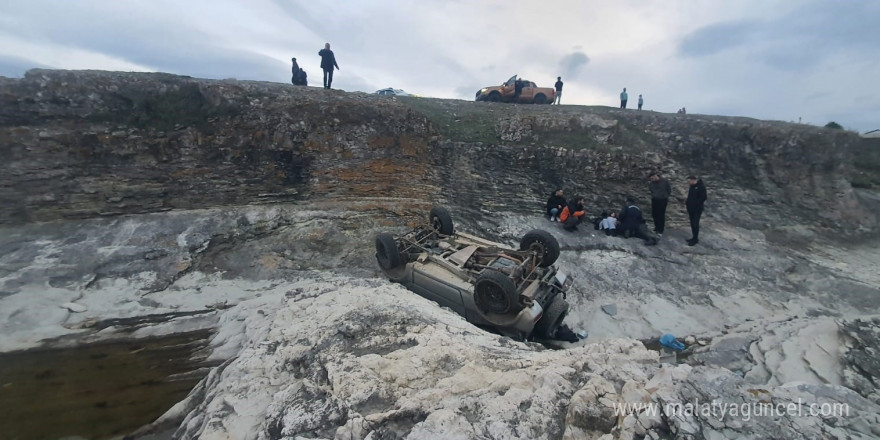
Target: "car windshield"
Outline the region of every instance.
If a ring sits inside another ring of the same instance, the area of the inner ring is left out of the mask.
[[[508,85],[512,84],[516,81],[517,75],[515,75],[510,78],[504,83],[501,85]]]

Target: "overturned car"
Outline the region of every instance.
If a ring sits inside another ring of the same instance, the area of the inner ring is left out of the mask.
[[[426,224],[416,226],[412,231],[396,237],[388,233],[379,233],[375,240],[377,261],[387,276],[418,294],[455,311],[472,323],[520,340],[534,337],[552,340],[570,309],[564,297],[572,282],[571,278],[559,273],[553,265],[560,253],[559,244],[553,236],[542,230],[533,230],[523,236],[518,249],[511,249],[500,244],[454,230],[451,215],[445,208],[436,207],[431,210]]]

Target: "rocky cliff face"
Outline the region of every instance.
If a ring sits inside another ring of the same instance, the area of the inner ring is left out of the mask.
[[[532,212],[539,209],[546,195],[557,186],[587,196],[593,211],[617,207],[626,194],[638,195],[644,203],[646,174],[660,170],[676,184],[676,198],[685,197],[684,176],[697,173],[707,181],[714,213],[730,222],[756,227],[816,224],[828,227],[873,227],[877,219],[860,205],[846,178],[850,166],[849,147],[859,139],[847,132],[747,119],[673,115],[579,107],[497,106],[487,103],[413,99],[389,100],[382,97],[251,82],[202,80],[168,75],[33,70],[22,79],[0,82],[0,142],[6,159],[0,167],[0,202],[9,207],[0,216],[1,223],[165,211],[175,209],[286,201],[338,201],[371,199],[399,212],[406,206],[447,202],[476,213]]]
[[[22,79],[0,79],[0,226],[0,352],[213,328],[212,361],[222,362],[187,399],[138,435],[177,431],[177,438],[435,438],[626,438],[869,438],[880,434],[877,351],[880,252],[874,234],[880,197],[869,185],[851,188],[854,134],[751,119],[670,115],[603,108],[518,106],[428,99],[398,99],[253,82],[200,80],[166,74],[34,71]],[[568,324],[589,331],[591,338],[561,350],[514,342],[473,328],[454,314],[385,281],[373,260],[372,238],[377,231],[401,232],[436,203],[449,206],[459,229],[512,244],[531,228],[548,229],[563,245],[558,268],[575,277]],[[590,213],[617,208],[624,195],[634,194],[647,209],[646,175],[659,169],[673,182],[675,200],[669,204],[670,225],[658,247],[598,234],[587,226],[569,234],[542,216],[545,197],[555,187],[586,195]],[[614,404],[708,401],[714,397],[726,402],[847,404],[852,411],[847,417],[788,416],[756,419],[645,413],[614,417]],[[683,177],[700,174],[710,189],[700,246],[687,248]],[[661,366],[651,343],[664,333],[694,337],[679,362]],[[603,311],[601,305],[615,305],[615,315]]]

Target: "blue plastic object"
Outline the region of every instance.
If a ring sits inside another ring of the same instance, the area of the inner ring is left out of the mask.
[[[660,339],[660,344],[665,347],[680,351],[685,349],[685,345],[675,339],[673,335],[668,333],[663,335]]]

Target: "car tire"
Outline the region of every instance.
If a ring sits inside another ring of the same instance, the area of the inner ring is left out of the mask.
[[[376,255],[377,261],[382,269],[387,270],[391,270],[399,267],[402,263],[401,256],[396,241],[392,235],[388,233],[380,233],[375,237]]]
[[[545,104],[547,103],[547,99],[545,95],[543,94],[539,94],[535,96],[534,101],[535,104]]]
[[[510,277],[501,272],[493,270],[485,270],[477,279],[474,285],[474,300],[477,307],[482,313],[506,314],[512,312],[518,312],[522,308],[519,302],[519,294],[513,281]]]
[[[539,256],[540,260],[538,265],[541,267],[548,267],[555,263],[560,254],[560,247],[558,242],[555,237],[548,232],[540,229],[536,229],[528,232],[522,238],[520,242],[520,250],[529,250],[534,248],[539,251]]]
[[[502,99],[500,92],[494,91],[490,93],[488,97],[488,101],[493,102],[500,102]]]
[[[557,295],[544,312],[542,317],[535,326],[533,334],[541,338],[550,339],[554,337],[557,330],[562,324],[569,310],[569,304],[563,299],[561,295]]]
[[[454,226],[450,212],[445,207],[433,207],[429,214],[429,221],[434,230],[440,234],[445,235],[452,235],[454,230]]]

